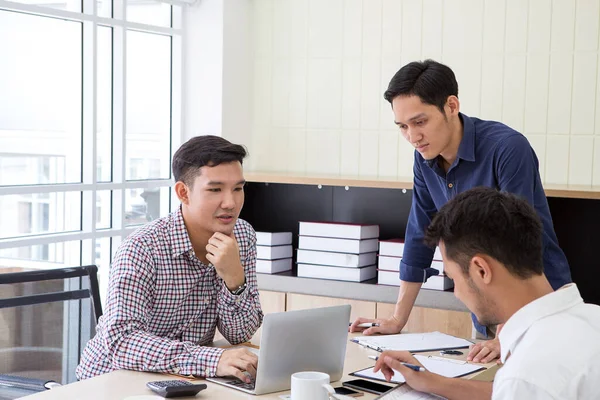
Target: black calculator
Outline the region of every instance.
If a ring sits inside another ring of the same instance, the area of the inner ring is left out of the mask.
[[[207,388],[207,384],[194,384],[184,380],[165,380],[163,381],[153,381],[146,384],[148,388],[163,397],[168,398],[188,396],[195,396],[199,392]]]

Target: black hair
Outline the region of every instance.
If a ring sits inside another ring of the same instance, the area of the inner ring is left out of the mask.
[[[441,241],[444,245],[446,257],[460,265],[463,273],[467,274],[472,257],[479,253],[492,257],[504,265],[510,273],[523,279],[543,274],[543,265],[542,224],[535,210],[526,200],[515,195],[487,187],[478,187],[461,193],[444,205],[434,217],[425,234],[425,242],[432,247]]]
[[[452,70],[448,66],[429,59],[428,60],[411,62],[400,69],[392,78],[387,89],[384,94],[384,98],[391,103],[396,96],[407,96],[414,95],[418,96],[423,103],[433,105],[437,107],[444,114],[444,107],[449,96],[458,96],[458,84]]]
[[[207,166],[213,167],[223,163],[238,161],[241,165],[244,159],[247,155],[247,151],[243,146],[232,143],[222,137],[211,135],[195,136],[183,144],[176,152],[173,157],[172,164],[172,170],[175,181],[181,181],[191,187],[195,178],[200,172],[200,167]]]

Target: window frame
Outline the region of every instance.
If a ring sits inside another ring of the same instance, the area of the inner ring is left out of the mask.
[[[96,241],[109,237],[110,262],[114,252],[123,239],[140,226],[127,226],[125,194],[128,189],[160,189],[172,186],[172,174],[169,167],[169,177],[164,179],[127,180],[126,159],[127,140],[125,119],[126,115],[126,54],[128,30],[169,36],[171,40],[170,101],[170,140],[169,163],[174,151],[182,143],[183,133],[182,109],[183,97],[182,85],[184,32],[183,17],[185,1],[161,1],[171,4],[171,28],[127,21],[127,0],[112,0],[112,18],[98,16],[96,0],[81,0],[82,12],[67,11],[43,6],[0,0],[0,12],[9,11],[82,23],[82,70],[81,183],[71,183],[0,186],[0,196],[11,195],[29,195],[74,192],[81,193],[81,231],[76,231],[28,235],[11,238],[0,238],[0,250],[17,247],[45,245],[75,241],[80,243],[79,265],[96,264]],[[112,68],[111,173],[111,182],[98,182],[97,93],[98,46],[97,35],[99,26],[112,28]],[[65,351],[63,368],[66,382],[74,381],[74,371],[86,340],[91,337],[93,316],[87,307],[69,307],[69,326],[65,326],[64,335]],[[110,191],[110,228],[97,228],[97,195],[99,191]],[[108,265],[99,266],[100,291],[103,302],[106,296],[108,282]],[[168,210],[172,211],[179,205],[169,189]],[[40,268],[57,268],[55,264]]]

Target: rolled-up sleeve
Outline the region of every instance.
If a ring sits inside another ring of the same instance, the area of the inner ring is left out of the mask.
[[[410,282],[424,282],[431,276],[439,274],[438,270],[430,267],[435,250],[424,244],[424,235],[425,231],[437,209],[423,178],[421,170],[421,166],[422,161],[415,153],[414,167],[413,165],[414,180],[412,200],[412,204],[406,229],[404,251],[400,266],[400,280]]]
[[[221,279],[222,286],[219,292],[218,311],[218,326],[219,330],[228,341],[233,344],[237,344],[249,340],[261,325],[263,317],[257,284],[256,269],[256,234],[249,224],[247,224],[242,237],[246,240],[245,247],[245,257],[241,260],[243,265],[246,278],[246,289],[238,296],[232,294]]]

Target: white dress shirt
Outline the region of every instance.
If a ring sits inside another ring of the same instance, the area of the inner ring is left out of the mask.
[[[584,303],[575,284],[569,284],[558,290],[529,303],[514,314],[505,324],[499,335],[501,347],[501,359],[504,365],[496,375],[493,387],[492,400],[525,399],[529,400],[544,399],[566,400],[573,399],[582,400],[600,399],[600,307]]]

